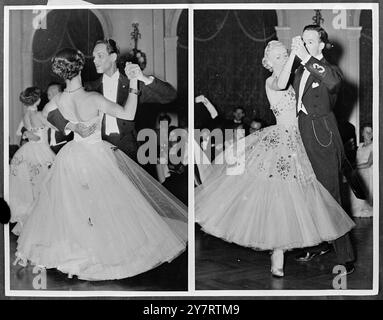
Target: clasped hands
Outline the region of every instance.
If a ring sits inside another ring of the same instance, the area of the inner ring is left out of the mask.
[[[149,76],[144,75],[139,65],[138,64],[134,64],[130,62],[126,62],[124,70],[126,75],[129,80],[135,80],[141,81],[145,83],[145,85],[149,84],[153,81],[152,78],[148,77]]]
[[[294,54],[299,58],[302,60],[305,60],[309,55],[308,51],[307,50],[301,37],[302,36],[297,36],[292,39],[291,47],[291,51],[293,55]]]
[[[92,123],[94,124],[88,126],[82,123],[77,123],[74,125],[74,129],[73,131],[80,135],[83,138],[85,138],[89,136],[94,133],[97,127],[97,125],[96,123]]]

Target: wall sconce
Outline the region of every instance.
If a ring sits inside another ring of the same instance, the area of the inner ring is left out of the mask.
[[[320,26],[324,21],[324,20],[321,14],[321,10],[314,10],[315,12],[315,17],[314,15],[312,19],[314,23],[314,24]]]
[[[139,24],[140,23],[133,23],[132,26],[133,26],[133,30],[131,33],[131,39],[134,40],[134,47],[133,49],[129,51],[129,56],[128,61],[132,61],[131,62],[139,65],[142,71],[143,70],[144,70],[146,66],[147,62],[146,54],[140,50],[138,48],[138,40],[141,39],[141,35],[138,28]]]

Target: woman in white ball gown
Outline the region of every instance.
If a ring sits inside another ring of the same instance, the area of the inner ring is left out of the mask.
[[[9,187],[9,202],[12,214],[11,217],[11,222],[18,222],[17,227],[12,230],[15,234],[19,234],[20,228],[23,224],[33,202],[37,197],[40,191],[40,186],[55,158],[54,152],[50,149],[48,141],[48,129],[52,127],[43,115],[41,111],[38,111],[37,107],[40,103],[41,90],[36,87],[29,87],[20,93],[20,100],[26,108],[22,123],[26,130],[35,136],[35,140],[30,140],[22,145],[14,155],[10,164]]]
[[[222,153],[212,166],[211,172],[202,185],[196,188],[196,220],[205,232],[228,241],[257,250],[271,250],[271,271],[274,276],[283,277],[284,251],[295,248],[309,247],[325,241],[331,241],[345,234],[354,226],[353,222],[330,194],[317,180],[306,153],[299,133],[296,115],[296,100],[294,91],[288,82],[295,55],[293,51],[288,57],[287,49],[281,42],[272,41],[266,46],[263,64],[273,73],[266,81],[266,93],[277,121],[276,125],[261,129],[238,141],[231,147],[239,149],[236,156],[238,168],[244,168],[243,172],[236,171],[232,159],[229,164],[224,164],[223,157],[227,154],[235,154],[234,151]],[[240,152],[241,141],[244,143],[243,153]]]
[[[187,211],[184,205],[168,192],[136,163],[121,152],[113,150],[112,145],[101,140],[101,123],[104,112],[118,118],[133,120],[137,105],[137,80],[130,80],[130,91],[126,104],[122,107],[106,99],[100,93],[83,91],[80,72],[84,65],[84,54],[73,49],[63,49],[53,58],[52,70],[66,81],[66,90],[54,98],[45,109],[50,110],[58,107],[60,111],[71,123],[89,126],[96,123],[96,131],[85,139],[76,134],[74,140],[65,145],[58,154],[54,164],[42,185],[40,196],[35,202],[19,238],[16,255],[23,266],[28,262],[47,268],[55,268],[63,272],[85,280],[109,280],[131,277],[156,267],[164,262],[170,262],[185,250],[187,238]]]

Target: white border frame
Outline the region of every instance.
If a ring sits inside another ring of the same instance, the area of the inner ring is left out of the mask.
[[[3,112],[4,118],[4,133],[3,137],[4,147],[4,197],[7,202],[9,198],[9,167],[8,163],[9,147],[9,74],[9,14],[11,10],[54,9],[188,9],[189,27],[188,33],[189,37],[189,85],[189,122],[189,141],[193,141],[194,133],[194,114],[193,110],[194,84],[193,10],[242,9],[254,10],[259,9],[293,9],[297,10],[318,9],[372,9],[373,43],[373,99],[374,155],[374,162],[373,167],[374,173],[379,172],[379,22],[379,3],[301,3],[274,3],[220,4],[173,4],[141,5],[60,5],[4,6],[4,59],[3,63],[4,69],[4,108]],[[281,296],[369,296],[378,294],[379,276],[379,202],[375,201],[374,205],[373,228],[373,288],[368,290],[195,290],[194,209],[194,167],[190,165],[188,174],[189,180],[189,206],[188,211],[189,217],[188,234],[189,238],[188,255],[188,291],[86,291],[10,290],[10,266],[9,225],[4,225],[5,295],[23,297],[29,296],[38,297],[219,297],[268,296],[272,297]],[[374,198],[379,200],[379,176],[374,174]],[[194,148],[193,143],[189,143],[189,159],[193,159]]]

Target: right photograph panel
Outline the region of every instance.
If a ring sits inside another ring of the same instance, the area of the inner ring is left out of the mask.
[[[226,10],[194,10],[194,96],[195,166],[195,268],[196,290],[295,290],[372,289],[373,271],[373,133],[372,118],[373,110],[372,51],[372,10]]]

